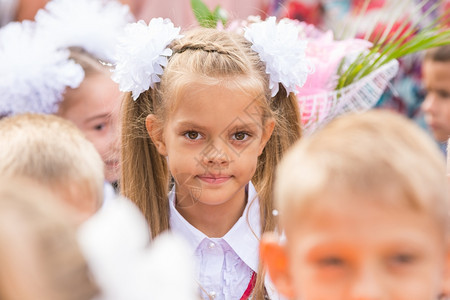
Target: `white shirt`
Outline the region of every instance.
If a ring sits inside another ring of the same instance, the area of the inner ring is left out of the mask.
[[[111,202],[115,201],[118,195],[116,193],[110,182],[104,181],[103,190],[103,202],[101,208],[103,208],[109,206]]]
[[[192,249],[197,269],[197,279],[200,286],[201,295],[205,299],[213,298],[215,300],[233,300],[240,299],[244,293],[254,272],[258,272],[259,252],[259,241],[261,236],[260,213],[260,206],[256,191],[250,182],[248,186],[248,200],[243,214],[229,231],[221,238],[210,238],[187,222],[175,208],[175,193],[174,188],[169,195],[170,213],[170,222],[171,230],[186,238]],[[278,299],[269,283],[266,288],[271,299]]]

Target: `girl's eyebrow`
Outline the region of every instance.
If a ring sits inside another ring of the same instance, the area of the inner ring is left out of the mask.
[[[95,115],[86,119],[85,122],[86,123],[88,123],[97,119],[101,119],[110,117],[112,115],[109,113],[103,113],[105,114]]]
[[[190,121],[179,121],[181,122],[177,122],[176,126],[178,127],[187,128],[197,129],[204,130],[207,128],[203,126],[202,126]]]
[[[247,129],[252,130],[257,128],[260,127],[258,124],[251,122],[253,123],[240,123],[234,124],[234,125],[229,127],[229,128],[236,129]]]
[[[246,123],[242,122],[238,122],[240,123],[231,123],[231,126],[229,126],[225,129],[223,130],[229,130],[227,131],[239,129],[240,131],[241,129],[254,130],[261,126],[253,122]],[[208,128],[207,127],[194,123],[196,122],[188,121],[180,121],[176,123],[176,127],[187,128],[189,128],[201,130],[205,130]]]

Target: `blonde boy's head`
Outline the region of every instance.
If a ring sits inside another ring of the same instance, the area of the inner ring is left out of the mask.
[[[384,111],[372,111],[367,113],[346,116],[334,121],[321,131],[297,143],[285,157],[278,170],[278,178],[275,192],[276,204],[280,212],[281,218],[288,231],[290,225],[312,202],[321,197],[324,192],[330,193],[344,191],[352,191],[352,193],[367,194],[381,193],[385,195],[396,195],[395,200],[410,207],[429,211],[444,223],[446,219],[447,195],[445,179],[445,162],[439,150],[425,132],[399,115]]]
[[[435,299],[439,293],[449,291],[442,274],[447,274],[450,269],[450,260],[445,257],[448,246],[448,193],[445,172],[445,161],[437,146],[425,132],[401,116],[385,111],[373,111],[365,113],[345,116],[335,120],[319,132],[301,140],[286,154],[278,169],[275,191],[275,199],[280,218],[280,226],[286,233],[286,244],[280,245],[267,235],[263,240],[261,250],[262,259],[268,265],[271,276],[280,292],[292,298],[311,299],[422,299]]]
[[[71,122],[52,115],[25,114],[2,119],[0,123],[0,174],[5,177],[14,177],[18,176],[29,178],[47,186],[80,212],[84,218],[95,212],[100,206],[103,200],[103,185],[104,181],[103,168],[103,162],[94,147]]]
[[[0,299],[9,300],[15,299],[26,300],[36,299],[57,300],[84,300],[91,299],[98,294],[98,289],[92,278],[86,262],[78,246],[77,237],[76,222],[68,209],[46,188],[32,181],[21,178],[2,178],[0,183]]]

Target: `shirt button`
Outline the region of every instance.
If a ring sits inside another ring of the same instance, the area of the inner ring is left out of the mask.
[[[213,242],[209,242],[208,247],[210,249],[211,249],[215,248],[216,244]]]
[[[216,296],[216,292],[212,291],[209,293],[209,295],[213,300]]]

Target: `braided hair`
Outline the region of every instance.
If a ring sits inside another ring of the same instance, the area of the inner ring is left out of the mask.
[[[169,204],[167,198],[170,180],[166,158],[159,154],[146,130],[145,121],[146,117],[151,114],[155,116],[156,122],[162,125],[176,105],[179,94],[186,85],[199,80],[203,83],[212,85],[225,82],[245,90],[251,90],[259,95],[255,101],[262,111],[263,121],[273,118],[276,124],[272,135],[258,159],[257,168],[252,180],[258,193],[260,204],[261,227],[263,232],[275,229],[275,220],[273,214],[273,197],[274,171],[284,152],[301,136],[299,111],[296,97],[292,93],[288,95],[282,84],[277,95],[272,98],[269,87],[269,78],[265,71],[265,65],[260,59],[257,53],[251,49],[251,44],[240,34],[204,28],[198,28],[185,33],[183,38],[173,41],[170,47],[173,52],[161,78],[161,82],[156,84],[154,88],[141,93],[136,102],[129,93],[124,102],[122,138],[122,191],[124,195],[134,201],[144,214],[150,225],[152,236],[156,236],[169,228]],[[264,292],[264,271],[260,263],[255,290],[255,299],[262,299]]]

